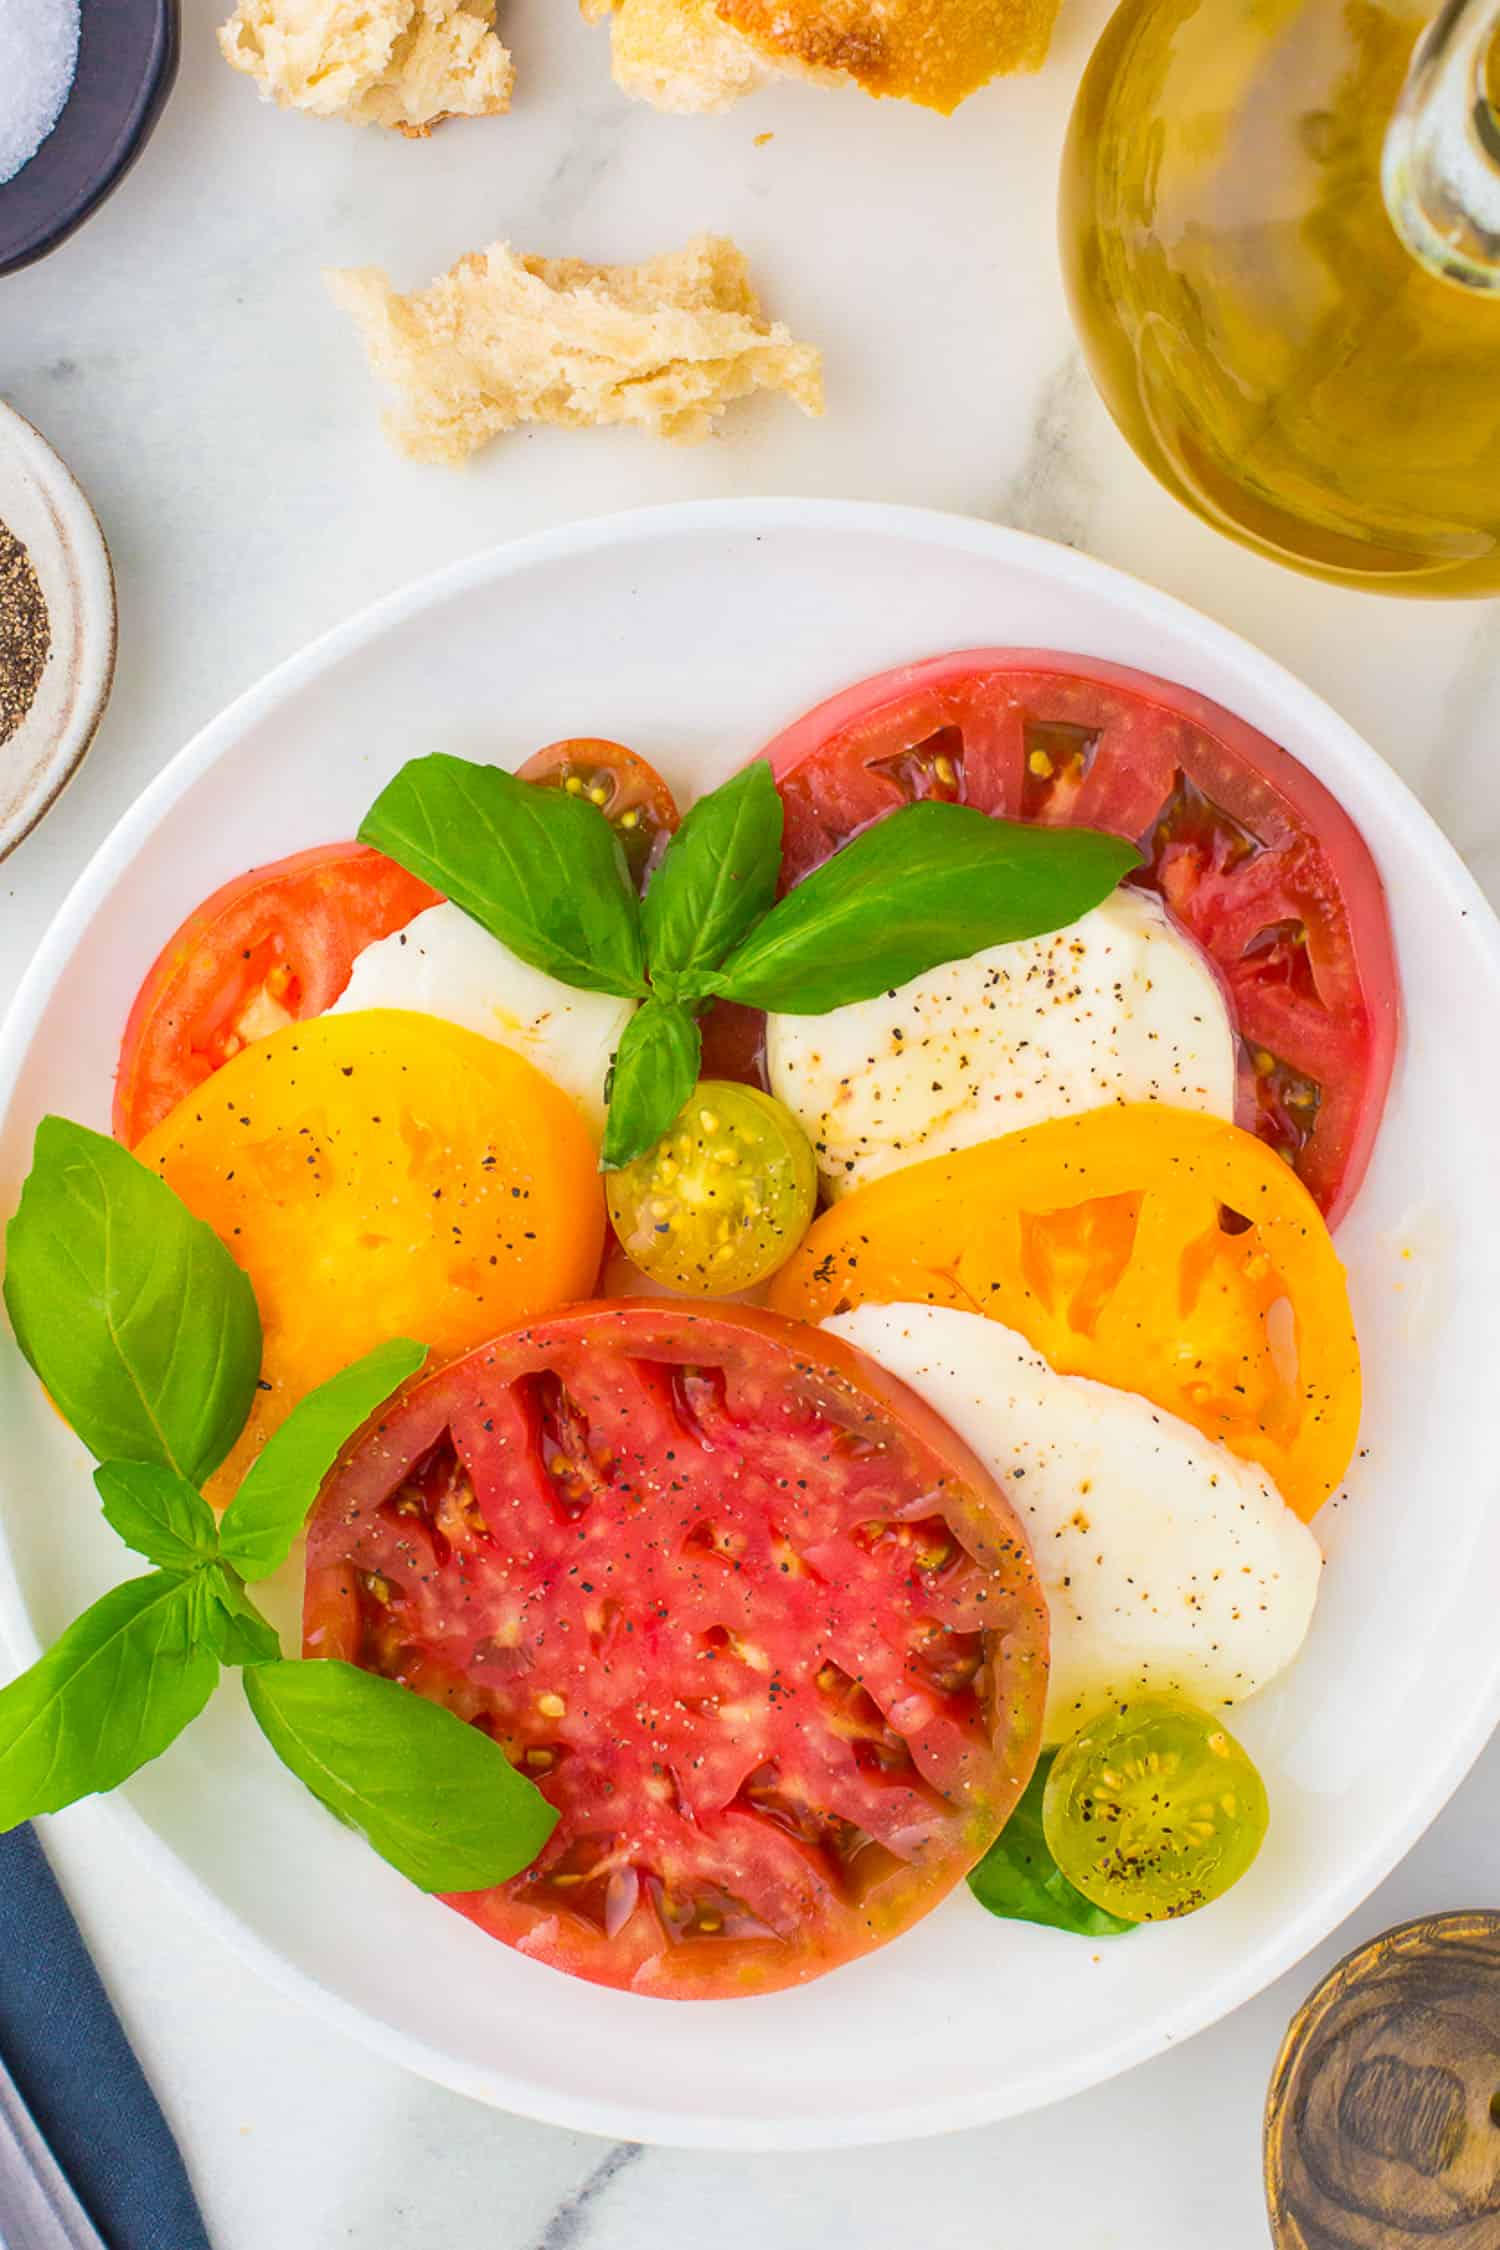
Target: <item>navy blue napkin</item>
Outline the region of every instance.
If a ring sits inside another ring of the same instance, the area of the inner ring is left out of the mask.
[[[109,2250],[211,2250],[204,2225],[177,2146],[116,2016],[69,1910],[30,1827],[0,1835],[0,2054],[35,2123]]]

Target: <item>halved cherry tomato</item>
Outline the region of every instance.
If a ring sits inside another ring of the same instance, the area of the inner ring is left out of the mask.
[[[812,1147],[791,1113],[769,1095],[740,1083],[703,1079],[669,1131],[633,1163],[607,1175],[608,1212],[621,1250],[649,1279],[689,1295],[719,1297],[754,1288],[782,1265],[805,1233],[817,1200],[817,1167]]]
[[[319,1015],[342,994],[359,951],[402,927],[438,900],[438,894],[382,854],[355,842],[314,847],[236,878],[209,897],[170,938],[141,986],[127,1022],[117,1071],[113,1120],[114,1135],[131,1148],[243,1046],[288,1023]]]
[[[994,815],[1107,829],[1136,841],[1149,862],[1132,880],[1153,889],[1216,965],[1241,1037],[1240,1121],[1289,1158],[1331,1222],[1349,1207],[1369,1160],[1392,1068],[1400,1009],[1392,938],[1379,875],[1356,825],[1323,785],[1290,754],[1236,716],[1188,689],[1110,664],[1040,650],[980,649],[937,658],[866,680],[806,714],[769,746],[786,811],[783,881],[792,884],[856,832],[909,800],[934,797],[973,804]],[[728,1075],[727,1049],[712,1035],[713,1068]]]
[[[590,1132],[570,1097],[521,1057],[497,1043],[431,1016],[375,1009],[286,1028],[242,1051],[141,1143],[137,1151],[220,1236],[254,1285],[264,1331],[263,1384],[245,1432],[209,1489],[221,1503],[231,1495],[254,1453],[308,1390],[392,1335],[412,1337],[446,1358],[469,1349],[498,1326],[548,1312],[592,1288],[603,1239],[603,1199]]]
[[[1174,1697],[1152,1696],[1098,1714],[1057,1752],[1042,1799],[1044,1836],[1061,1872],[1091,1903],[1129,1922],[1148,1922],[1191,1914],[1224,1894],[1253,1865],[1266,1835],[1270,1816],[1264,1783],[1251,1758],[1219,1718]]]
[[[1228,1122],[1158,1104],[1112,1106],[1063,1118],[891,1174],[856,1191],[823,1214],[769,1291],[773,1307],[812,1323],[861,1301],[936,1303],[989,1315],[1025,1336],[1055,1369],[1139,1393],[1266,1469],[1291,1507],[1309,1518],[1342,1478],[1356,1445],[1361,1405],[1360,1361],[1343,1269],[1316,1205],[1283,1161],[1257,1139]]]
[[[488,1730],[558,1808],[559,1826],[533,1867],[504,1886],[450,1903],[529,1956],[597,1982],[664,1997],[729,1997],[803,1982],[900,1934],[947,1892],[997,1835],[1035,1766],[1047,1672],[1045,1609],[1021,1526],[988,1474],[933,1412],[856,1350],[758,1311],[651,1302],[583,1306],[493,1342],[413,1390],[369,1432],[326,1485],[309,1532],[304,1647],[310,1657],[341,1657],[397,1679]]]
[[[586,797],[602,811],[615,829],[637,888],[644,891],[681,819],[672,793],[656,770],[645,760],[624,746],[605,739],[569,738],[538,751],[519,768],[519,778]]]

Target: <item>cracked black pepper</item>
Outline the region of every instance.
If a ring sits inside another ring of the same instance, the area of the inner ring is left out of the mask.
[[[30,709],[42,679],[51,646],[51,630],[46,600],[27,550],[4,523],[0,521],[0,746],[16,732]]]

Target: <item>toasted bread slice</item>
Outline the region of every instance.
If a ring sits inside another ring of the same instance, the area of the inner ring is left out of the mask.
[[[681,111],[719,111],[773,74],[788,74],[826,83],[855,83],[872,95],[904,98],[947,114],[994,76],[1038,68],[1045,57],[1060,0],[612,0],[613,68],[620,85],[663,108]],[[581,0],[591,20],[611,11],[611,0]]]
[[[424,135],[447,115],[493,115],[508,109],[514,78],[511,56],[495,33],[495,0],[240,0],[234,14],[218,31],[220,49],[232,66],[256,80],[264,98],[312,113]]]
[[[385,426],[396,445],[415,459],[455,463],[495,436],[529,420],[577,427],[628,423],[680,443],[700,440],[729,403],[759,389],[782,390],[811,415],[822,413],[821,355],[763,318],[742,253],[726,239],[702,235],[682,249],[633,266],[601,267],[578,261],[520,257],[504,243],[466,257],[427,289],[402,296],[378,269],[337,269],[326,276],[335,299],[356,319],[376,374],[397,393]]]

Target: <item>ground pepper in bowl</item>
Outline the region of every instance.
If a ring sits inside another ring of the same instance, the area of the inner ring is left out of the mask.
[[[0,520],[0,746],[15,733],[31,708],[43,675],[51,645],[51,627],[46,601],[31,558],[22,542]]]

